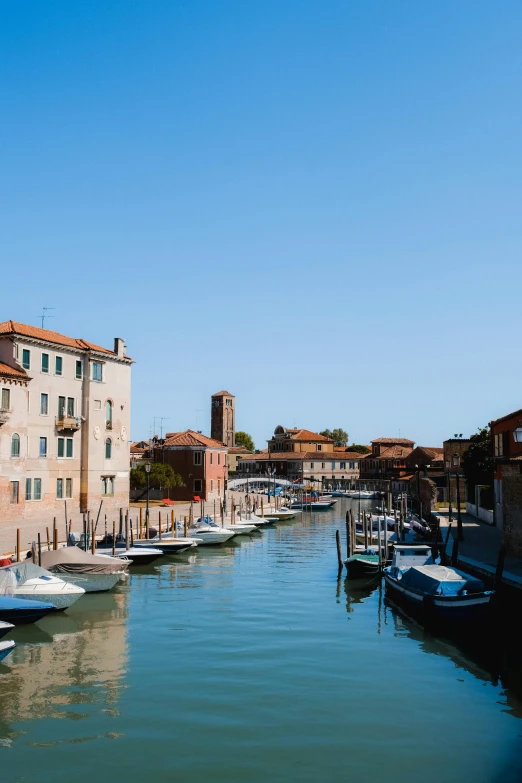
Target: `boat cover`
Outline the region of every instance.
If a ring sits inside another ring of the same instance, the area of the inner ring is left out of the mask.
[[[62,573],[73,574],[110,574],[126,570],[128,564],[117,558],[107,558],[106,556],[94,555],[79,548],[79,547],[72,546],[55,550],[41,552],[42,565],[50,571],[56,574]]]
[[[402,573],[401,586],[410,587],[428,595],[456,595],[464,592],[473,593],[483,592],[485,588],[483,583],[479,580],[451,567],[439,565],[423,565],[410,567]]]
[[[30,579],[45,577],[49,578],[53,576],[49,571],[36,565],[29,559],[0,569],[0,595],[13,595],[16,587],[22,585]]]

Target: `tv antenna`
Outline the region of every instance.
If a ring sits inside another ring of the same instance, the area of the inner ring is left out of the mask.
[[[47,315],[47,311],[56,309],[53,307],[43,307],[43,311],[41,317],[40,315],[41,321],[41,328],[44,328],[44,322],[46,318],[51,318],[55,317],[51,315]]]

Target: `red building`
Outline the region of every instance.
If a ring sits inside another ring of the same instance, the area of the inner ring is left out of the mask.
[[[167,433],[165,441],[155,448],[155,461],[171,465],[174,471],[182,477],[182,485],[170,490],[169,497],[175,500],[190,500],[196,497],[206,500],[221,497],[228,478],[228,449],[226,445],[192,430],[176,433]]]
[[[494,513],[495,525],[504,530],[504,540],[506,551],[510,554],[522,557],[522,409],[514,412],[490,422],[494,446],[495,465],[494,482]]]

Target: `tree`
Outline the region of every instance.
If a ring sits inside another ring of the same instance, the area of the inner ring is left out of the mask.
[[[168,489],[179,486],[183,483],[180,475],[176,473],[170,465],[162,463],[151,463],[151,468],[149,476],[150,483],[150,487],[154,489]],[[147,485],[147,474],[144,465],[140,465],[130,471],[130,483],[133,488],[145,488]]]
[[[365,445],[352,443],[349,447],[349,451],[358,453],[365,454],[371,453],[371,449]]]
[[[254,451],[254,442],[252,438],[248,433],[241,431],[236,432],[235,439],[235,446],[241,446],[247,449],[252,452]]]
[[[485,488],[482,493],[482,502],[489,507],[493,501],[494,459],[494,452],[493,435],[488,427],[479,429],[471,438],[469,446],[463,455],[461,465],[466,481],[468,497],[474,503],[475,488],[480,485]]]
[[[337,428],[333,430],[327,429],[323,430],[320,434],[334,441],[334,446],[346,446],[348,439],[348,433],[341,428]]]

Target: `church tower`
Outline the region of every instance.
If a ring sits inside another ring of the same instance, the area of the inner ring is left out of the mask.
[[[235,445],[235,397],[227,391],[221,391],[211,396],[211,438],[224,443],[230,448]]]

